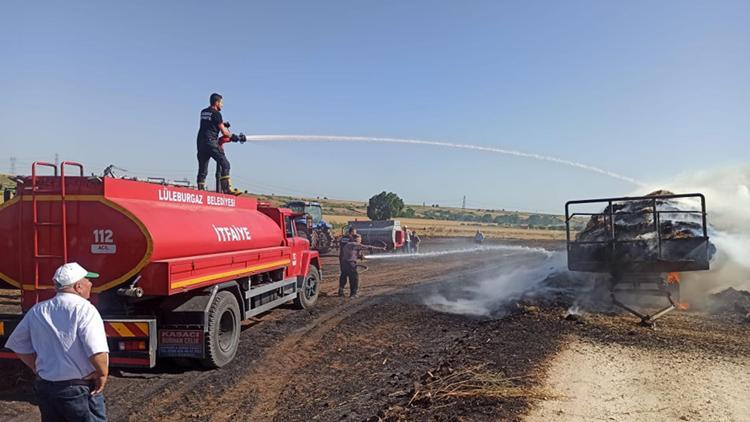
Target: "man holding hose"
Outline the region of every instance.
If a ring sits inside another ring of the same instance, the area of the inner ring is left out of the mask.
[[[354,234],[351,240],[343,245],[340,250],[340,263],[341,273],[339,281],[339,285],[338,296],[344,296],[344,289],[348,281],[350,285],[350,298],[357,297],[359,282],[359,276],[357,268],[357,261],[362,251],[367,250],[385,250],[385,248],[365,245],[361,244],[362,236],[358,234]]]

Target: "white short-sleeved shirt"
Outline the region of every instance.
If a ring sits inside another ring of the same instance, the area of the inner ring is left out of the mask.
[[[80,296],[70,293],[59,293],[53,298],[34,305],[26,314],[7,340],[5,346],[17,353],[25,354],[36,353],[36,364],[38,376],[45,380],[56,381],[82,379],[95,370],[89,359],[92,355],[103,352],[109,352],[103,321],[97,309],[87,300]]]

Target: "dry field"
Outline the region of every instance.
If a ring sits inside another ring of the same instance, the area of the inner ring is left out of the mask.
[[[517,268],[539,264],[542,256],[532,251],[488,249],[462,254],[367,260],[368,270],[362,277],[361,298],[337,298],[338,257],[325,255],[321,297],[316,308],[302,312],[283,306],[244,324],[238,356],[226,368],[206,370],[163,359],[154,370],[115,370],[105,391],[110,421],[367,421],[380,422],[433,421],[750,421],[747,399],[750,381],[746,368],[750,365],[750,324],[743,313],[713,314],[695,310],[668,315],[654,328],[639,327],[633,317],[617,312],[590,311],[574,320],[563,317],[574,299],[563,292],[496,305],[504,312],[492,317],[479,318],[440,312],[427,305],[426,299],[436,294],[461,302],[471,292],[485,296],[488,279],[498,292],[505,288],[501,276]],[[40,420],[31,386],[32,375],[16,362],[0,361],[0,421]],[[424,251],[463,248],[461,240],[438,238],[425,240]],[[0,312],[18,312],[18,292],[0,290]],[[565,246],[559,241],[487,242],[557,249]],[[550,285],[569,288],[567,276]]]

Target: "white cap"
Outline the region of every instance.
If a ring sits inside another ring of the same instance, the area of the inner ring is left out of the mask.
[[[56,284],[61,287],[71,285],[84,278],[95,278],[100,277],[98,273],[89,272],[76,262],[71,262],[63,265],[58,268],[55,273],[53,279]]]

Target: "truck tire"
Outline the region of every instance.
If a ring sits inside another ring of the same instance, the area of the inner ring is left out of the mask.
[[[205,357],[202,361],[203,365],[209,368],[218,368],[223,366],[230,362],[234,357],[238,349],[240,330],[240,311],[238,303],[234,295],[227,291],[222,291],[217,294],[208,311],[208,331],[206,335],[205,352]]]
[[[298,292],[297,298],[294,301],[295,306],[300,309],[309,309],[315,306],[319,295],[320,278],[320,274],[318,270],[315,266],[311,265],[307,275],[306,275]]]

